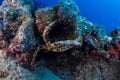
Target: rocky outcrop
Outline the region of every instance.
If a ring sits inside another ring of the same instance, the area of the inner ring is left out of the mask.
[[[106,36],[103,29],[82,18],[80,15],[78,8],[74,2],[73,0],[60,0],[59,4],[56,6],[52,8],[46,8],[38,9],[34,11],[31,3],[30,0],[5,0],[0,8],[0,78],[3,80],[40,80],[45,79],[54,80],[120,80],[120,72],[119,68],[120,64],[119,62],[114,62],[110,61],[110,57],[106,57],[106,52],[109,52],[109,50],[105,51],[104,47],[100,49],[100,45],[103,39],[103,45],[110,41],[106,40],[105,42],[104,37]],[[86,36],[90,36],[91,42],[86,46],[85,44],[84,48],[88,50],[83,51],[81,48],[84,36],[84,32]],[[90,47],[87,46],[89,45],[94,45],[95,43],[96,55],[98,51],[102,53],[97,55],[98,56],[91,55],[92,51],[88,52]],[[94,30],[92,30],[95,25],[95,31],[98,32],[98,33],[97,38],[92,38],[94,37],[90,34]],[[45,73],[50,73],[46,77]],[[96,48],[96,45],[98,45],[99,48]],[[100,37],[100,40],[96,39]],[[119,59],[119,56],[116,58]],[[115,50],[113,47],[113,51]],[[103,49],[103,51],[99,50]],[[52,78],[49,76],[53,76]],[[120,47],[120,45],[117,46]],[[113,54],[116,55],[116,53]],[[111,54],[108,55],[111,56]]]
[[[0,50],[0,80],[49,80],[47,79],[52,80],[62,80],[57,76],[50,70],[45,67],[41,66],[34,67],[36,68],[32,71],[28,70],[29,69],[24,68],[18,64],[15,63],[17,62],[13,59],[9,57],[7,59],[4,54],[4,53],[5,52]]]
[[[110,62],[110,61],[105,59],[105,58],[99,56],[99,57],[92,56],[89,54],[86,55],[86,53],[78,52],[81,50],[74,49],[76,50],[72,49],[74,50],[70,50],[69,54],[68,52],[64,54],[59,55],[55,54],[56,53],[50,54],[45,54],[42,56],[41,57],[41,65],[44,61],[44,65],[48,67],[51,70],[63,80],[118,80],[120,79],[119,75],[120,77],[120,68],[119,70],[120,63],[118,62]],[[58,56],[52,56],[53,54],[57,55]],[[50,58],[51,56],[52,58],[52,59]],[[49,61],[47,60],[48,58],[49,60]]]

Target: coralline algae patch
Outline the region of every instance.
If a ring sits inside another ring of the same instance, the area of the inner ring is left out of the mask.
[[[40,8],[36,7],[37,5],[32,4],[30,0],[4,0],[2,5],[0,7],[0,48],[2,52],[1,53],[0,77],[10,80],[14,80],[12,76],[18,76],[14,78],[20,80],[76,80],[119,80],[119,70],[116,70],[119,64],[120,50],[120,38],[119,34],[120,30],[119,29],[115,29],[111,34],[111,36],[106,35],[104,29],[101,27],[92,23],[88,21],[84,18],[80,16],[80,14],[79,10],[77,6],[74,2],[73,0],[60,0],[58,4],[59,5],[53,6],[55,7]],[[55,74],[54,74],[50,71],[48,69],[52,70]],[[60,78],[56,76],[56,75],[60,76]],[[45,74],[45,73],[50,73],[46,75]],[[30,76],[31,74],[31,77],[27,77]],[[3,72],[2,70],[3,67]],[[52,76],[54,77],[49,77]]]

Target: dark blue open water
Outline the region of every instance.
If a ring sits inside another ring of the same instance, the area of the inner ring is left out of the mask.
[[[81,15],[88,19],[90,21],[96,24],[101,25],[105,28],[106,32],[106,33],[110,33],[113,29],[120,25],[120,0],[74,0],[78,6],[80,10]],[[53,6],[57,4],[59,0],[36,0],[39,1],[47,3],[48,6]],[[2,0],[0,0],[0,5],[2,2]]]

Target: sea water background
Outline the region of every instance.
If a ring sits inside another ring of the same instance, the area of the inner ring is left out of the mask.
[[[83,16],[88,20],[96,24],[103,26],[107,34],[108,34],[114,29],[118,26],[120,26],[120,0],[74,0],[78,6],[79,7],[81,16]],[[47,6],[53,6],[57,4],[59,0],[35,0],[39,2],[47,3]],[[0,0],[0,4],[1,4],[3,0]]]

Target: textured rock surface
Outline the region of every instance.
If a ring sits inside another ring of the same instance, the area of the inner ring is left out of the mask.
[[[80,23],[80,19],[78,7],[75,5],[74,1],[70,0],[72,1],[67,0],[63,1],[64,0],[60,0],[59,4],[56,6],[52,8],[50,8],[40,9],[35,12],[35,16],[36,24],[37,25],[40,36],[42,37],[45,43],[45,45],[48,50],[48,51],[61,52],[65,51],[75,46],[80,46],[81,44],[81,42],[79,42],[80,37],[82,40],[81,33],[80,29],[81,29]]]
[[[45,65],[55,73],[59,76],[60,76],[62,80],[120,80],[120,71],[119,67],[120,65],[119,61],[118,63],[113,63],[108,61],[101,57],[99,58],[88,55],[86,57],[85,53],[80,53],[80,52],[75,50],[75,52],[73,49],[73,51],[67,54],[65,54],[54,56],[46,54],[46,55],[40,57],[47,58],[42,60],[45,60]],[[49,58],[52,56],[52,59]],[[49,59],[49,61],[46,60]],[[55,54],[54,52],[53,54]]]
[[[0,80],[59,80],[61,79],[57,76],[51,71],[44,67],[40,66],[36,67],[34,71],[29,71],[28,69],[24,68],[23,69],[20,65],[16,64],[15,60],[11,59],[10,58],[6,59],[4,53],[3,55],[3,51],[0,51]]]

